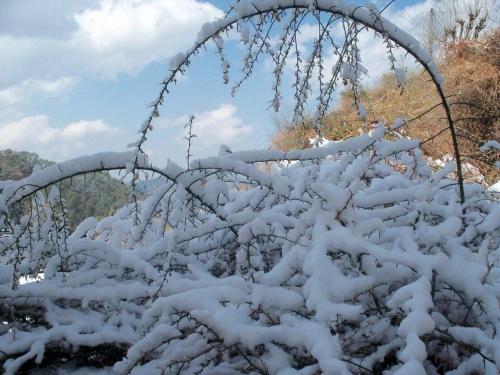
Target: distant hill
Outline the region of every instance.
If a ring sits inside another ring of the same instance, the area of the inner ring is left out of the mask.
[[[90,175],[74,177],[71,181],[63,181],[61,192],[64,199],[68,213],[68,222],[71,228],[73,228],[86,217],[92,216],[99,218],[109,215],[114,210],[123,206],[127,201],[129,188],[119,180],[112,177],[106,172],[101,172]],[[0,150],[0,180],[19,180],[31,174],[34,166],[38,165],[44,167],[54,164],[54,162],[40,158],[37,154],[23,151],[19,152],[8,149],[6,150]]]

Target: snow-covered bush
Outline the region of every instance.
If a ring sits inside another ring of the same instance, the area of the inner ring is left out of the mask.
[[[158,99],[153,103],[151,115],[140,129],[140,139],[131,145],[132,152],[95,154],[54,165],[17,182],[5,182],[0,185],[0,360],[6,374],[22,373],[40,367],[94,373],[99,366],[118,374],[340,374],[355,373],[440,374],[497,373],[500,368],[499,248],[500,244],[500,203],[479,185],[460,185],[449,177],[457,168],[451,163],[436,172],[428,165],[417,141],[390,136],[399,126],[374,125],[371,133],[301,151],[282,152],[271,150],[233,152],[224,146],[217,157],[189,160],[187,169],[170,162],[164,169],[151,164],[142,148],[170,85],[206,41],[215,39],[226,81],[229,67],[223,53],[222,31],[237,23],[242,42],[249,45],[243,80],[247,79],[261,50],[273,51],[263,32],[265,21],[282,19],[287,8],[293,15],[287,27],[296,28],[295,19],[329,9],[341,19],[354,19],[338,72],[320,86],[318,122],[328,106],[338,74],[356,90],[360,68],[355,40],[359,26],[370,27],[394,42],[403,43],[424,65],[439,88],[438,72],[415,41],[383,19],[373,7],[349,6],[333,0],[257,0],[252,3],[239,1],[233,9],[234,15],[205,26],[194,49],[175,57]],[[99,221],[88,217],[71,234],[67,227],[65,206],[57,187],[61,181],[77,175],[107,170],[125,170],[135,188],[145,172],[157,177],[144,201],[134,194],[130,203],[111,216]],[[298,75],[296,111],[299,115],[305,108],[312,66],[323,65],[317,51],[303,76]],[[294,33],[284,35],[280,50],[293,43]],[[245,23],[258,17],[254,35]],[[279,67],[288,54],[273,54]],[[279,107],[278,83],[274,105]],[[281,70],[275,72],[279,84]]]
[[[384,129],[381,123],[372,133],[302,151],[283,153],[275,151],[236,152],[192,162],[190,171],[173,164],[158,172],[166,182],[136,208],[132,203],[104,220],[87,219],[70,235],[65,232],[61,210],[52,205],[58,192],[52,191],[47,201],[37,192],[30,202],[39,209],[20,219],[1,240],[3,262],[0,310],[2,321],[0,343],[6,373],[14,373],[24,366],[69,361],[83,365],[109,365],[119,374],[202,373],[355,373],[389,371],[402,374],[437,373],[454,370],[457,375],[480,371],[493,374],[500,368],[500,341],[496,334],[500,323],[499,290],[500,205],[478,185],[466,185],[467,204],[460,205],[455,182],[445,178],[455,168],[452,164],[433,174],[416,142],[404,139],[393,142],[383,139]],[[67,162],[4,188],[4,199],[49,180],[72,174],[72,167],[92,169],[97,167],[118,168],[131,154],[103,154]],[[20,277],[44,272],[44,280],[18,285]],[[263,173],[253,163],[276,161],[271,174]],[[140,160],[143,167],[153,169],[146,160]]]

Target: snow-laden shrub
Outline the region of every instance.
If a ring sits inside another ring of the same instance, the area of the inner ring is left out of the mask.
[[[453,123],[436,65],[416,40],[382,17],[373,5],[360,6],[337,0],[241,0],[222,19],[205,25],[192,48],[171,60],[171,73],[163,82],[131,152],[97,154],[48,167],[18,182],[0,182],[0,361],[6,374],[33,372],[37,368],[94,374],[99,366],[118,374],[345,374],[349,373],[436,374],[497,373],[500,369],[499,247],[500,239],[500,203],[479,185],[462,185],[461,162],[433,172],[416,141],[395,137],[379,123],[369,134],[300,151],[280,152],[273,150],[234,152],[223,146],[218,157],[194,161],[190,159],[192,117],[190,121],[186,169],[172,163],[161,169],[150,164],[143,148],[168,92],[196,55],[212,40],[220,57],[224,82],[229,83],[230,66],[224,51],[224,38],[232,30],[239,31],[244,52],[242,78],[232,86],[233,93],[249,78],[259,57],[266,55],[275,63],[272,107],[278,111],[282,98],[281,85],[288,60],[295,64],[293,119],[302,120],[312,93],[312,77],[319,76],[315,125],[318,135],[339,81],[352,90],[356,110],[362,119],[366,112],[360,98],[360,78],[367,70],[361,65],[357,34],[367,27],[383,39],[399,82],[393,49],[398,45],[416,59],[429,74],[441,98],[454,145],[455,160],[461,161]],[[86,218],[73,232],[68,231],[66,208],[58,189],[61,181],[86,173],[123,169],[132,181],[131,203],[105,219]],[[300,26],[306,16],[316,20],[319,32],[309,56],[301,54],[296,44]],[[333,48],[337,61],[328,78],[325,72],[325,47]],[[344,42],[339,44],[331,32],[335,21],[344,31]],[[142,202],[136,192],[141,185],[152,191]],[[143,185],[140,177],[152,172],[158,180]],[[272,29],[281,22],[280,38]],[[393,125],[392,132],[413,120]],[[449,178],[456,171],[459,182]]]
[[[153,194],[142,202],[128,205],[104,220],[87,219],[70,235],[64,228],[64,208],[56,204],[57,190],[46,196],[36,189],[44,184],[72,174],[75,168],[81,170],[126,168],[130,154],[101,154],[64,163],[54,168],[38,172],[24,180],[3,186],[2,201],[4,211],[22,196],[32,194],[23,205],[34,207],[23,217],[4,216],[1,241],[0,330],[0,355],[6,375],[38,366],[72,369],[79,366],[104,366],[118,374],[345,374],[349,373],[428,374],[497,373],[500,369],[499,247],[500,241],[500,205],[478,185],[466,185],[466,205],[461,205],[455,181],[446,178],[455,169],[452,164],[434,173],[414,140],[386,141],[381,123],[370,134],[302,151],[281,152],[270,150],[232,153],[224,147],[218,157],[192,161],[189,171],[173,164],[158,170],[141,158],[139,166],[161,174]],[[43,274],[43,280],[19,284],[23,276]],[[270,174],[256,167],[264,162],[272,165]]]

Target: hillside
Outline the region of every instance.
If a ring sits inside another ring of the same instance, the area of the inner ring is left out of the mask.
[[[120,181],[112,177],[106,171],[88,176],[79,176],[74,178],[70,181],[63,182],[61,188],[62,195],[65,201],[70,228],[73,228],[86,217],[92,217],[101,218],[110,214],[116,209],[121,207],[126,203],[128,194],[127,187]],[[54,164],[54,162],[43,159],[36,154],[23,151],[19,152],[8,149],[6,150],[0,150],[0,180],[18,180],[30,175],[34,166],[38,166],[45,167]]]
[[[451,109],[458,135],[462,154],[467,156],[468,161],[478,167],[488,183],[495,183],[500,177],[498,170],[492,167],[498,159],[498,153],[483,154],[479,152],[479,146],[486,141],[500,138],[500,125],[498,120],[500,115],[500,33],[498,30],[478,41],[464,41],[447,47],[438,63],[445,80],[445,92],[452,104]],[[425,115],[420,117],[404,128],[404,135],[422,140],[428,139],[447,127],[444,111],[438,106],[430,111],[439,101],[437,94],[427,75],[420,71],[407,72],[407,78],[403,88],[398,87],[394,74],[386,74],[378,84],[363,91],[361,100],[367,111],[367,122],[361,121],[352,105],[353,99],[350,93],[344,93],[339,103],[327,117],[323,130],[326,138],[333,140],[339,140],[356,135],[361,131],[368,131],[371,123],[381,120],[390,125],[398,118],[412,119],[428,111]],[[312,121],[301,124],[279,123],[279,129],[273,140],[273,144],[277,149],[285,150],[309,147],[309,138],[315,136]],[[449,132],[445,131],[431,141],[422,146],[425,154],[437,159],[453,152]]]

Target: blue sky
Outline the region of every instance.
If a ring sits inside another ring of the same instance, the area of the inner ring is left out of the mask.
[[[162,78],[168,74],[168,58],[192,45],[200,25],[221,15],[231,2],[223,0],[0,0],[0,147],[37,152],[43,157],[59,161],[84,154],[107,150],[124,150],[127,143],[135,139],[135,131],[147,114],[147,105],[156,96]],[[260,63],[253,77],[233,99],[230,95],[230,87],[223,85],[218,57],[210,50],[196,57],[186,75],[172,91],[163,108],[162,116],[146,147],[156,162],[162,165],[168,157],[178,162],[184,161],[183,123],[188,115],[196,114],[195,131],[199,136],[194,143],[195,158],[215,154],[222,143],[234,148],[266,148],[275,130],[275,119],[285,116],[287,108],[279,115],[267,109],[271,98],[272,73],[265,61]],[[385,14],[395,23],[411,32],[414,27],[413,17],[428,8],[431,1],[397,0]],[[362,43],[366,49],[364,61],[370,71],[370,82],[375,81],[388,68],[381,46],[374,44],[373,38],[367,36]],[[235,42],[227,51],[230,60],[238,59],[241,50]],[[378,7],[385,3],[379,0]]]

